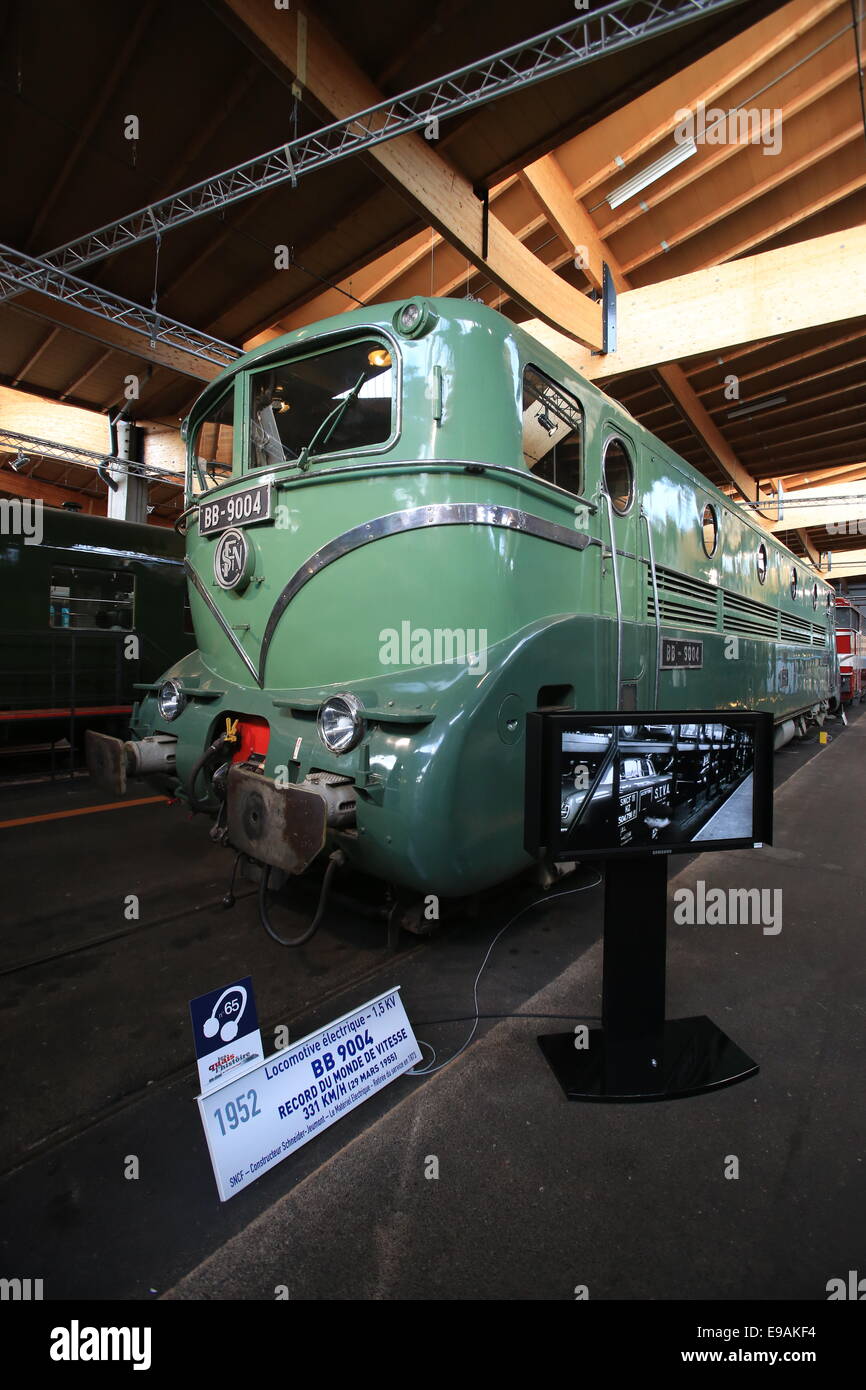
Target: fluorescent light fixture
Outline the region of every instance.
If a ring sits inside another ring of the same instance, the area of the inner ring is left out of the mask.
[[[727,412],[727,419],[731,420],[755,414],[770,408],[787,402],[787,394],[781,394],[738,407]]]
[[[697,147],[693,139],[688,139],[676,144],[658,159],[608,194],[607,201],[611,210],[615,210],[620,205],[675,168],[697,152]]]

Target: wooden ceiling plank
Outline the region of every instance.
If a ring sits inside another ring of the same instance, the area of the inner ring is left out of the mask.
[[[749,372],[736,372],[741,388],[744,382],[753,381],[815,356],[820,356],[841,347],[857,342],[861,342],[866,336],[866,330],[858,330],[837,337],[764,365]],[[719,385],[715,385],[698,389],[698,395],[703,397],[719,390]],[[735,371],[736,356],[728,365]],[[799,384],[802,378],[797,378],[791,385]],[[763,345],[753,345],[752,351]],[[706,365],[702,370],[711,370]]]
[[[74,378],[60,393],[59,400],[64,401],[78,390],[84,383],[114,352],[114,348],[107,348],[96,356],[85,369]]]
[[[45,351],[57,337],[60,331],[59,327],[52,327],[43,337],[18,370],[12,381],[12,385],[16,386],[25,379]]]
[[[487,244],[484,256],[482,205],[467,179],[421,136],[411,133],[370,148],[366,156],[421,216],[532,313],[594,349],[602,347],[601,308],[580,291],[568,286],[540,261],[491,213],[487,219]],[[306,92],[338,120],[383,101],[382,94],[312,14],[304,17],[302,62],[298,62],[300,45],[298,11],[286,12],[254,4],[252,0],[225,0],[231,10],[287,72],[298,75]]]
[[[700,100],[709,105],[714,99],[773,58],[837,8],[838,0],[794,0],[790,3],[579,135],[561,147],[557,153],[577,196],[583,200],[589,192],[610,177],[621,175],[623,169],[616,156],[627,166],[675,130],[678,109],[695,109]]]
[[[39,235],[55,205],[82,153],[89,145],[94,131],[124,77],[144,34],[158,7],[158,0],[149,0],[138,7],[135,21],[129,29],[125,41],[117,53],[112,55],[112,60],[100,83],[96,100],[92,104],[78,135],[53,181],[51,189],[31,229],[25,247],[29,251],[36,245]]]
[[[702,145],[698,154],[666,176],[660,183],[649,188],[642,193],[640,202],[627,203],[599,227],[601,235],[607,239],[639,217],[658,206],[696,181],[717,170],[721,164],[749,148],[745,143],[726,143],[717,145]],[[782,126],[794,116],[820,101],[856,72],[856,63],[852,55],[837,63],[824,75],[807,88],[795,93],[779,106]]]
[[[657,241],[624,262],[624,270],[629,273],[658,258],[767,195],[775,189],[826,159],[844,146],[861,139],[863,134],[862,123],[858,120],[848,123],[821,144],[813,144],[800,156],[774,168],[765,179],[756,182],[752,180],[735,194],[721,201],[715,198],[704,203],[704,211],[690,221],[677,224],[665,234],[665,248]]]
[[[162,364],[176,372],[205,381],[213,379],[222,369],[217,365],[179,349],[156,340],[153,347],[146,336],[100,316],[63,302],[29,291],[17,297],[8,308],[52,323],[58,327],[69,329],[96,342],[119,349],[139,359]]]

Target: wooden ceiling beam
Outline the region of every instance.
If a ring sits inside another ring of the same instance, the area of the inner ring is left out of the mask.
[[[832,579],[841,578],[854,578],[866,573],[866,549],[860,548],[847,550],[839,547],[839,538],[833,538],[834,544],[828,545],[825,555],[829,554],[831,558],[830,563],[825,563],[822,571]]]
[[[815,470],[810,467],[807,471],[801,470],[795,473],[781,475],[781,480],[786,491],[796,491],[819,484],[849,482],[856,482],[866,477],[866,463],[862,462],[837,469],[832,469],[815,474]]]
[[[716,354],[739,344],[866,316],[866,279],[861,270],[866,258],[866,226],[860,226],[621,293],[618,300],[618,347],[615,353],[594,357],[545,325],[532,321],[522,325],[592,380],[638,370],[698,355]]]
[[[60,507],[65,503],[71,501],[79,501],[88,513],[96,515],[106,515],[106,505],[104,499],[88,495],[75,488],[62,488],[35,477],[31,474],[25,475],[0,466],[0,493],[5,493],[13,496],[41,500],[49,505]]]
[[[555,155],[548,155],[527,170],[528,183],[561,240],[572,252],[579,247],[591,282],[598,288],[601,283],[602,265],[607,263],[618,294],[628,292],[629,282],[611,249],[600,237],[583,205],[575,198]],[[659,368],[659,376],[680,412],[711,457],[746,500],[752,502],[756,496],[756,485],[703,406],[681,368],[673,362]]]
[[[602,286],[603,261],[610,258],[610,253],[602,241],[595,223],[580,201],[576,199],[572,187],[555,155],[548,154],[524,168],[519,176],[536,198],[539,206],[553,229],[575,257],[579,248],[586,253],[581,259],[587,262],[580,267],[586,275],[593,289],[600,290]]]
[[[58,172],[53,176],[50,192],[44,201],[27,239],[25,248],[29,251],[37,244],[38,237],[84,150],[88,148],[95,129],[125,75],[143,35],[158,7],[158,0],[147,0],[133,11],[134,21],[129,28],[124,42],[117,52],[112,53],[111,62],[103,72],[98,86],[94,90],[91,106],[74,142]]]
[[[833,471],[857,465],[863,458],[862,446],[811,452],[805,459],[793,456],[786,450],[780,450],[777,456],[753,462],[754,474],[763,488],[774,486],[774,480],[791,472],[810,476],[814,483]]]
[[[365,156],[418,213],[525,308],[575,340],[597,350],[602,346],[601,307],[567,284],[541,263],[492,213],[484,220],[482,204],[467,179],[422,136],[411,133],[370,148]],[[252,0],[225,0],[235,15],[286,71],[292,74],[314,101],[338,120],[383,101],[382,94],[314,16],[257,4]]]
[[[804,529],[797,528],[796,534],[800,541],[807,557],[816,569],[820,569],[821,556],[817,549],[812,545]]]
[[[774,533],[794,528],[805,530],[819,528],[825,529],[830,525],[866,518],[866,488],[861,485],[853,485],[844,489],[851,500],[839,502],[829,500],[838,495],[838,487],[830,486],[814,488],[798,493],[790,508],[785,506],[784,494],[782,500],[782,520],[774,522],[771,527]],[[827,531],[828,537],[833,534]]]
[[[243,342],[245,351],[299,328],[343,312],[355,299],[372,302],[424,292],[421,280],[429,256],[435,261],[448,246],[439,232],[426,227],[342,278],[337,284],[298,301],[293,301],[277,314],[271,316],[267,327],[260,327]],[[490,190],[490,205],[498,210],[503,197],[518,181],[515,175]],[[298,260],[316,260],[316,243],[301,251]],[[415,271],[418,284],[397,290],[401,280]],[[514,232],[515,221],[512,209],[503,209],[502,219]],[[380,199],[377,193],[368,200],[370,208]],[[440,295],[444,291],[436,286],[433,292]],[[524,231],[515,232],[524,240]]]

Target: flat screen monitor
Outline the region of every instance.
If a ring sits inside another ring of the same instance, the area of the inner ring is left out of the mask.
[[[611,855],[702,852],[758,846],[771,842],[773,718],[770,714],[746,711],[590,713],[543,711],[528,715],[525,826],[525,846],[533,857],[564,861]]]

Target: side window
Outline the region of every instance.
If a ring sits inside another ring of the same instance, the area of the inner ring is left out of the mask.
[[[194,495],[207,491],[228,481],[232,471],[234,426],[234,389],[233,387],[196,423],[189,446],[190,469],[189,492]]]
[[[583,487],[582,464],[584,430],[583,411],[579,401],[533,367],[526,367],[523,380],[523,455],[526,465],[535,475],[578,496]]]
[[[49,598],[49,627],[79,630],[126,631],[133,629],[134,610],[135,576],[127,570],[95,569],[72,567],[56,567],[51,570]]]
[[[604,487],[610,498],[614,512],[622,516],[628,512],[634,499],[634,471],[631,458],[624,441],[617,436],[611,436],[604,445],[603,470]]]

